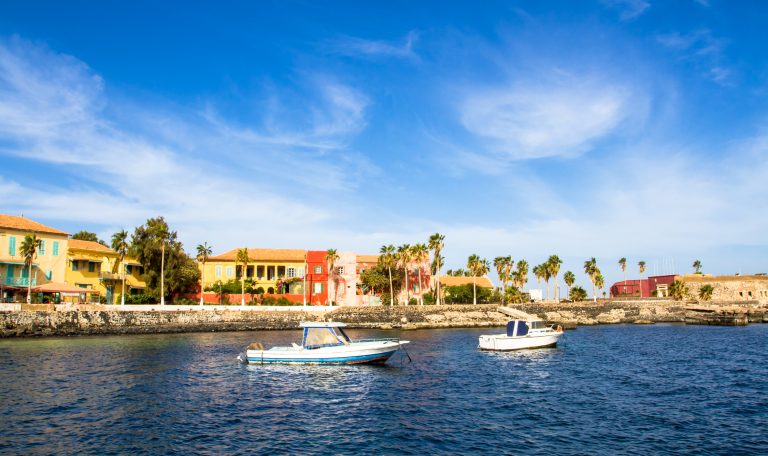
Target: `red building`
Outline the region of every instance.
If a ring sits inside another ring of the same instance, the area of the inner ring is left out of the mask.
[[[307,263],[306,280],[306,288],[307,303],[311,305],[326,305],[328,297],[328,278],[327,263],[325,259],[327,251],[307,251],[306,258]]]
[[[665,275],[661,276],[652,276],[647,279],[636,280],[638,279],[615,282],[610,289],[610,293],[612,297],[651,297],[659,294],[659,288],[663,289],[662,293],[666,296],[666,289],[675,279],[676,275]]]

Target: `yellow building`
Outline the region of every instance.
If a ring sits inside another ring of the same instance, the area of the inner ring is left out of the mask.
[[[304,277],[306,250],[296,249],[264,249],[248,248],[249,261],[245,270],[245,278],[253,280],[253,289],[261,288],[265,294],[277,293],[278,282],[285,283],[285,279],[300,278]],[[238,264],[236,260],[238,249],[234,249],[216,256],[210,257],[201,270],[204,288],[212,287],[219,282],[225,283],[231,280],[240,280],[242,272],[242,265]]]
[[[63,284],[65,279],[66,255],[68,244],[67,233],[22,217],[0,214],[0,296],[3,302],[22,301],[26,298],[26,290],[30,282],[33,288],[53,283]],[[30,275],[29,268],[25,267],[21,252],[21,246],[27,234],[35,234],[40,242]]]
[[[119,257],[118,253],[110,248],[96,242],[70,239],[67,252],[66,283],[85,290],[92,290],[97,293],[90,294],[92,301],[96,302],[103,297],[106,304],[115,304],[121,302],[122,278],[119,265],[114,267]],[[143,268],[136,260],[125,257],[125,295],[142,293],[147,284],[142,280]]]

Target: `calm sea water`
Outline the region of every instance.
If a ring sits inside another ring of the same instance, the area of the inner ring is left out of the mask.
[[[0,454],[247,454],[251,453],[304,454],[525,454],[550,452],[558,454],[630,454],[641,453],[768,454],[768,324],[735,328],[658,325],[583,327],[567,333],[559,348],[499,354],[477,351],[477,336],[494,330],[432,330],[402,332],[350,331],[353,336],[398,336],[411,340],[412,364],[383,366],[316,366],[240,365],[235,358],[250,341],[279,344],[295,341],[299,332],[201,333],[197,334],[0,340]]]

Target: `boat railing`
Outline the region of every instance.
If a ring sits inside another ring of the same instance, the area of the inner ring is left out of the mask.
[[[400,342],[400,338],[374,338],[370,339],[356,339],[352,342],[385,342],[389,341],[394,342]]]

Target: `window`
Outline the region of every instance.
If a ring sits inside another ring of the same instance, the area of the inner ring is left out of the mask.
[[[222,276],[222,267],[218,265],[216,266],[215,267],[215,275],[218,279],[219,278]]]
[[[51,280],[52,278],[52,272],[53,271],[49,270],[45,273],[46,280]]]
[[[132,265],[127,265],[126,264],[125,269],[126,274],[131,274],[132,272]]]
[[[752,297],[753,296],[751,291],[750,292],[749,290],[748,295],[751,299]]]
[[[313,293],[318,294],[323,292],[323,284],[321,283],[314,283],[313,286]]]
[[[9,238],[9,255],[11,256],[15,256],[16,252],[16,237],[12,236],[10,237]]]
[[[228,266],[226,269],[226,276],[228,277],[232,277],[234,274],[233,268],[232,266]]]
[[[89,261],[88,264],[88,272],[95,272],[95,268],[96,264],[93,262]]]
[[[288,268],[287,269],[287,277],[290,278],[296,277],[296,269],[291,267],[290,267]]]
[[[8,264],[6,267],[6,277],[9,278],[13,278],[14,276],[14,265]]]
[[[40,244],[38,251],[38,254],[41,256],[45,255],[46,241],[41,239]]]
[[[79,262],[77,260],[73,260],[72,263],[72,271],[78,271],[79,269]]]
[[[53,245],[52,254],[54,256],[58,256],[59,250],[59,241],[53,241]]]
[[[344,273],[344,267],[342,266],[338,266],[336,272],[338,273],[336,274],[343,275]]]
[[[321,274],[322,272],[322,267],[320,266],[315,266],[314,269],[314,273],[317,274]]]

